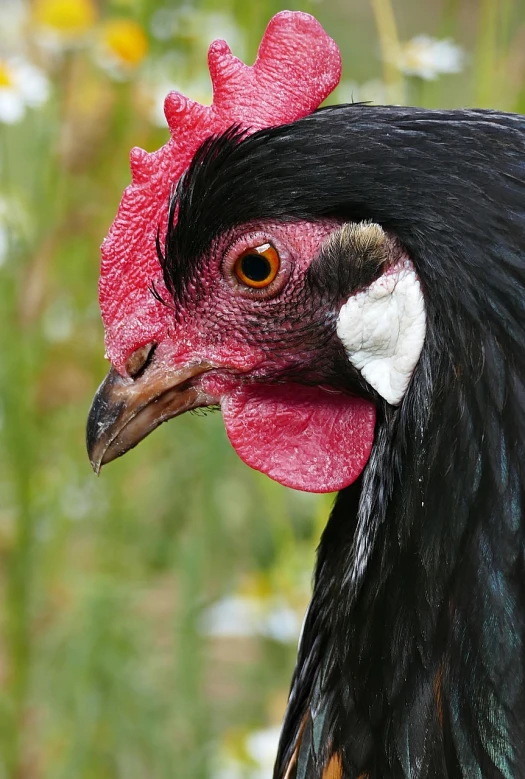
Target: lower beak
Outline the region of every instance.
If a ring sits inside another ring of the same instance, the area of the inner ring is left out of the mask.
[[[158,426],[169,419],[192,409],[209,405],[215,401],[199,388],[196,378],[212,368],[205,363],[173,369],[153,363],[136,379],[121,377],[113,367],[98,390],[93,400],[88,418],[86,436],[88,454],[94,470],[97,474],[102,466],[122,455],[135,446]]]

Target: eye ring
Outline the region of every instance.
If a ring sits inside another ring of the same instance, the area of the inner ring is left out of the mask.
[[[241,252],[234,262],[233,270],[238,280],[244,285],[252,289],[263,289],[269,286],[275,279],[280,269],[281,262],[279,254],[273,245],[269,241],[264,243],[248,248]]]

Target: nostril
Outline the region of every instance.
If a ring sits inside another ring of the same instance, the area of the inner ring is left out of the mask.
[[[156,346],[154,341],[139,348],[132,353],[125,364],[126,371],[131,378],[137,378],[145,369],[151,360]]]

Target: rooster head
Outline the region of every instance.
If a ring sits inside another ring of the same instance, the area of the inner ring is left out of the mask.
[[[167,97],[165,110],[172,138],[154,155],[135,149],[131,156],[133,181],[124,194],[118,214],[102,249],[100,300],[106,335],[106,353],[113,367],[95,396],[88,423],[88,450],[95,470],[130,449],[161,423],[190,409],[220,405],[229,439],[243,461],[285,485],[314,492],[333,491],[352,483],[363,470],[372,449],[377,402],[400,403],[424,343],[425,315],[419,280],[411,261],[395,237],[370,220],[350,221],[336,214],[314,213],[293,206],[301,197],[284,162],[276,182],[257,162],[257,151],[264,139],[263,128],[288,125],[312,113],[340,80],[340,59],[337,47],[311,15],[283,12],[270,21],[253,68],[234,59],[224,41],[212,44],[208,60],[215,93],[213,106],[202,107],[173,92]]]

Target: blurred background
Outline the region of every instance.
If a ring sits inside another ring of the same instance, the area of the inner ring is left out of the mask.
[[[525,112],[525,0],[324,0],[281,3],[277,0],[34,0],[0,0],[0,543],[0,779],[186,779],[269,779],[304,611],[309,598],[315,549],[333,498],[288,491],[240,463],[227,441],[220,414],[184,417],[161,428],[124,459],[109,466],[98,479],[91,472],[84,446],[85,421],[92,395],[107,370],[97,300],[99,246],[115,214],[123,188],[129,183],[128,153],[137,144],[152,152],[168,139],[161,104],[171,87],[207,104],[211,98],[205,55],[211,39],[226,38],[235,54],[251,64],[268,19],[283,7],[313,12],[342,48],[343,80],[329,102],[360,100],[448,107],[478,106]]]

